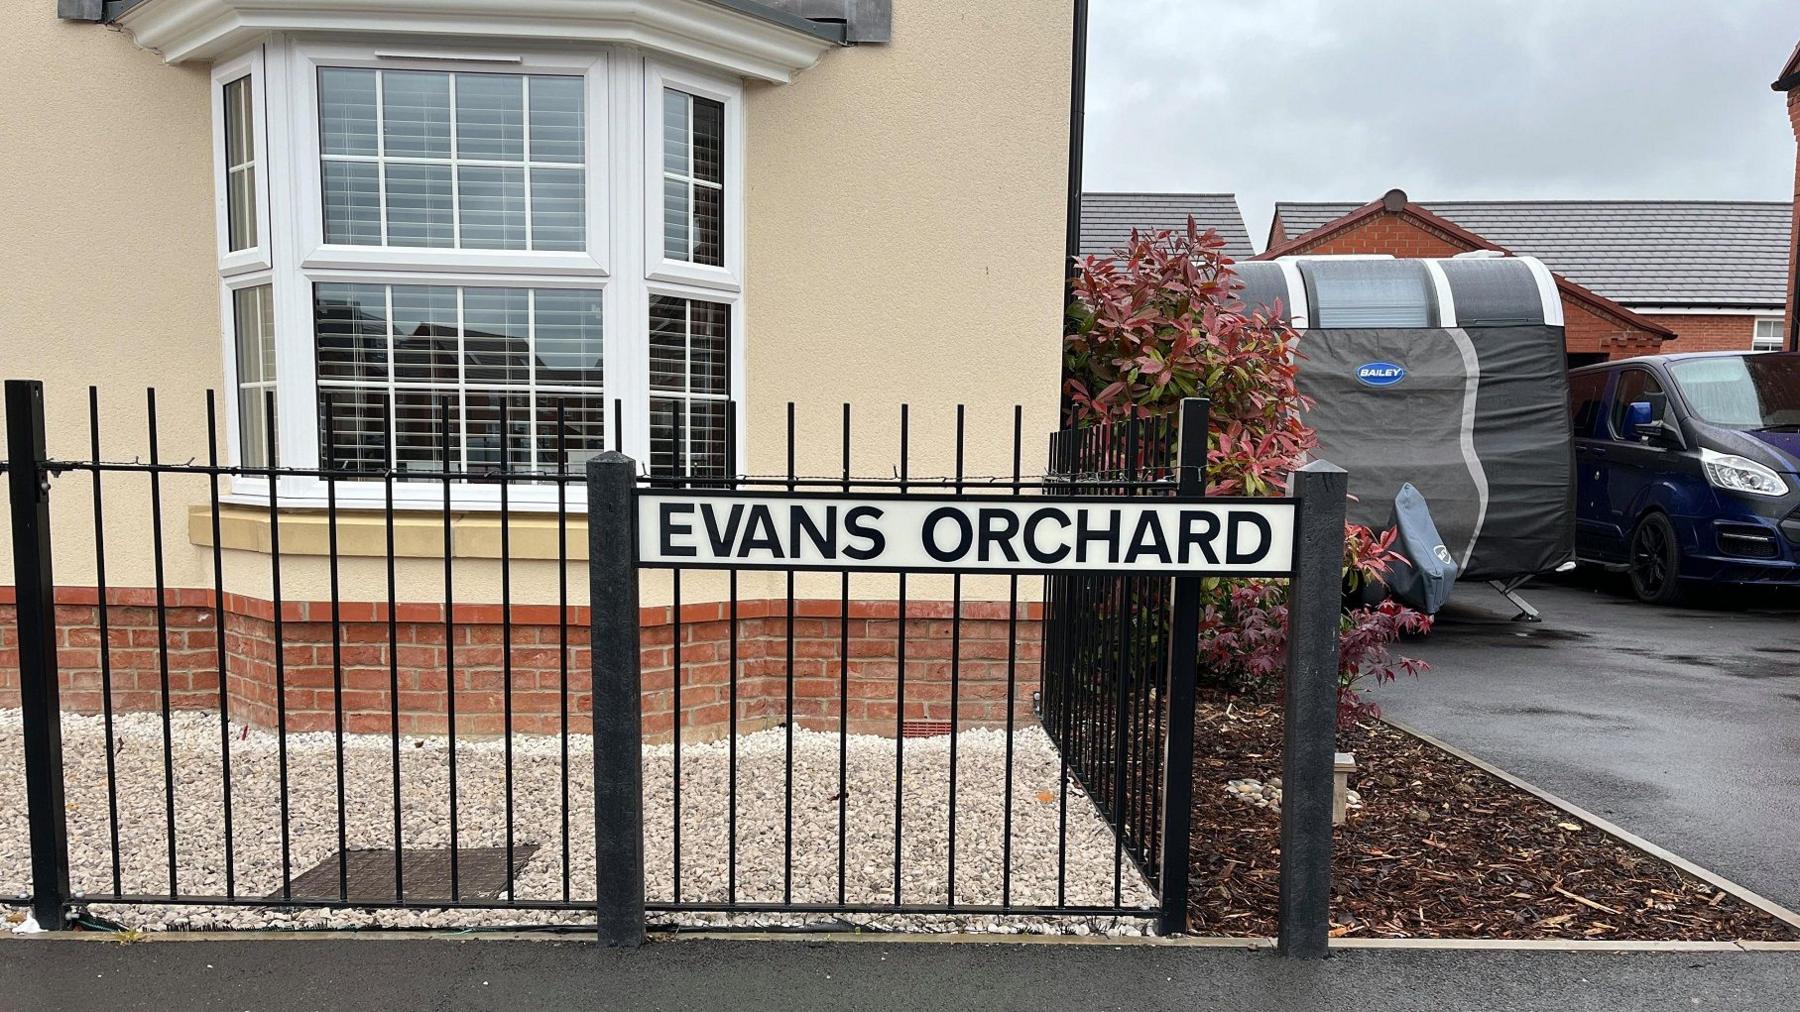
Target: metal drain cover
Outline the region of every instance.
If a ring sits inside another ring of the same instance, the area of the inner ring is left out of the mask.
[[[348,901],[392,902],[396,899],[394,851],[390,848],[353,848],[342,852]],[[404,899],[408,904],[451,900],[451,851],[447,848],[410,848],[402,850]],[[456,850],[457,897],[463,900],[498,898],[507,889],[506,847],[467,847]],[[336,852],[292,880],[291,891],[295,899],[336,899],[340,897],[340,855]],[[513,876],[514,882],[538,849],[537,844],[516,844],[513,849]],[[279,889],[267,898],[282,899]]]

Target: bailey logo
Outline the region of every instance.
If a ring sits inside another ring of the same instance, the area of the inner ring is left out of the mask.
[[[1399,364],[1383,361],[1377,361],[1360,365],[1356,371],[1356,379],[1365,385],[1376,387],[1392,386],[1402,381],[1406,375],[1406,369]]]

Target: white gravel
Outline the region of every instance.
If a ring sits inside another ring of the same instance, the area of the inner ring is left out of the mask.
[[[587,911],[306,909],[93,905],[93,912],[126,926],[151,930],[190,928],[483,926],[592,923]],[[173,716],[178,886],[184,894],[221,895],[226,891],[218,715],[184,711]],[[122,892],[166,895],[169,889],[161,722],[155,713],[115,716]],[[965,730],[958,739],[956,900],[963,905],[1000,903],[1006,734]],[[738,738],[737,898],[741,903],[783,900],[785,730],[774,729]],[[1015,734],[1011,890],[1014,904],[1040,906],[1056,902],[1060,798],[1058,754],[1040,729],[1028,726]],[[895,742],[887,737],[851,736],[848,747],[846,898],[852,904],[892,902]],[[282,886],[277,734],[234,725],[231,744],[236,889],[240,896],[266,896]],[[812,904],[838,900],[838,735],[795,731],[792,902]],[[950,738],[905,741],[901,902],[933,905],[946,900]],[[562,899],[561,741],[553,736],[514,737],[514,842],[539,846],[515,884],[520,899]],[[728,741],[682,747],[682,895],[688,901],[726,899]],[[101,718],[65,715],[63,728],[72,886],[77,893],[111,891],[111,860]],[[1152,922],[1143,918],[1048,918],[1033,916],[732,914],[651,914],[656,926],[794,926],[839,923],[894,930],[1143,934]],[[296,878],[339,847],[334,739],[325,733],[288,736],[291,872]],[[392,747],[387,735],[345,736],[346,842],[351,849],[393,846]],[[449,846],[448,740],[409,734],[401,739],[403,845],[409,849]],[[458,741],[458,844],[464,848],[505,846],[504,754],[501,740]],[[30,888],[20,713],[0,709],[0,897],[19,898]],[[1110,905],[1114,897],[1113,833],[1073,785],[1068,803],[1066,900],[1073,905]],[[644,748],[647,890],[651,903],[672,899],[673,748],[665,745]],[[594,894],[591,739],[575,735],[569,743],[571,890],[577,902]],[[1127,856],[1119,885],[1126,908],[1149,908],[1154,897]]]

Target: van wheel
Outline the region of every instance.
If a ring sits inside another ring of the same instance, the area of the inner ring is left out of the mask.
[[[1664,514],[1650,512],[1635,528],[1631,541],[1629,576],[1633,591],[1640,600],[1657,605],[1671,605],[1677,603],[1683,594],[1679,577],[1680,551],[1674,527]]]

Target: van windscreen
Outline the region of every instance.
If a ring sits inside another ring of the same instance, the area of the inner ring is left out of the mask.
[[[1703,421],[1744,429],[1800,431],[1800,355],[1751,355],[1739,357],[1701,358],[1675,362],[1668,367],[1688,405]]]

